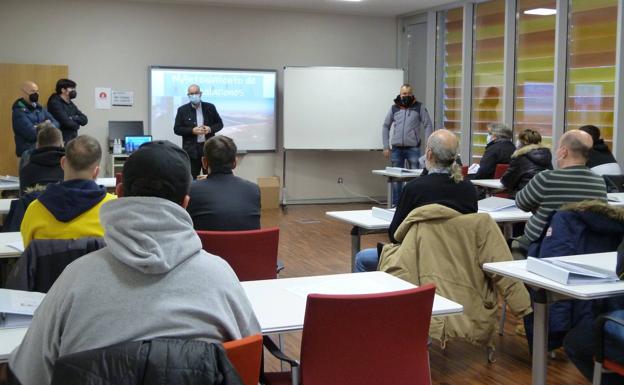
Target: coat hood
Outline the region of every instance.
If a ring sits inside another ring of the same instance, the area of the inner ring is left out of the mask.
[[[35,149],[31,154],[29,161],[35,164],[46,167],[60,167],[60,160],[65,154],[65,150],[61,147],[51,147],[43,147]]]
[[[566,211],[576,213],[581,218],[588,228],[593,231],[605,233],[624,233],[624,208],[613,206],[601,201],[595,200],[587,200],[576,203],[567,204],[562,206],[559,212]]]
[[[511,159],[516,158],[522,156],[527,156],[527,158],[537,165],[545,168],[549,168],[552,164],[552,154],[550,149],[536,144],[524,146],[518,149],[512,154]]]
[[[462,215],[462,214],[455,210],[439,204],[429,204],[417,208],[411,211],[409,215],[405,219],[397,229],[394,235],[395,239],[401,243],[409,231],[411,226],[416,223],[432,220],[444,220],[453,218]]]
[[[67,181],[60,183],[49,184],[44,192],[38,199],[59,222],[69,222],[98,204],[106,195],[106,189],[102,186],[98,186],[94,180],[83,180],[78,179]]]
[[[126,197],[107,202],[100,208],[100,220],[105,230],[104,238],[111,254],[121,262],[145,274],[160,274],[168,272],[202,250],[202,244],[193,227],[193,223],[190,216],[184,208],[165,199],[154,197]]]

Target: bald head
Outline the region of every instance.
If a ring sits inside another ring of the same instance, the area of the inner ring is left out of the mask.
[[[592,137],[586,132],[577,129],[568,131],[561,137],[558,148],[556,153],[558,166],[564,168],[579,165],[585,165],[589,156],[589,153],[593,145]]]
[[[193,84],[189,86],[187,91],[189,95],[193,94],[197,94],[201,93],[200,87],[196,84]]]
[[[433,132],[428,139],[427,143],[426,156],[427,169],[430,170],[444,168],[449,168],[454,162],[457,156],[457,151],[459,143],[456,135],[446,129],[442,129]]]
[[[38,101],[38,94],[39,90],[37,84],[32,81],[24,81],[21,85],[20,87],[21,93],[22,98],[27,101],[34,102]],[[37,95],[33,97],[30,96],[33,95]]]

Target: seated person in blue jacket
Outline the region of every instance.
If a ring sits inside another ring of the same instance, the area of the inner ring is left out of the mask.
[[[596,342],[594,332],[594,319],[588,318],[582,322],[575,326],[566,336],[564,340],[564,346],[566,353],[570,359],[588,380],[592,381],[594,369],[594,355],[596,352]],[[624,326],[615,323],[608,320],[604,325],[604,357],[621,365],[624,365]],[[606,314],[624,321],[624,298],[620,297],[605,300]],[[607,373],[602,375],[601,385],[620,385],[624,383],[624,377],[611,373]],[[624,280],[624,242],[618,248],[617,273],[621,280]]]
[[[478,211],[477,192],[471,182],[462,180],[461,170],[456,161],[459,142],[456,135],[444,128],[433,132],[427,142],[425,159],[428,175],[422,176],[407,183],[401,196],[388,232],[390,240],[395,243],[394,233],[411,211],[422,206],[436,203],[446,206],[463,214],[475,213]],[[379,259],[377,249],[366,249],[361,251],[356,255],[355,272],[376,271]]]
[[[59,128],[59,124],[53,116],[39,103],[39,90],[37,84],[31,81],[26,81],[22,84],[20,89],[22,96],[13,103],[12,110],[12,121],[15,143],[15,151],[19,165],[19,160],[25,151],[31,151],[35,148],[36,138],[36,126],[41,123],[46,122],[50,122],[57,128]]]

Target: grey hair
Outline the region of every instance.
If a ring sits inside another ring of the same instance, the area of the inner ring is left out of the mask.
[[[439,136],[433,135],[429,137],[428,146],[432,153],[432,158],[429,162],[432,169],[445,169],[450,170],[451,178],[457,183],[463,179],[460,168],[456,163],[458,144],[454,146],[449,147],[445,141]]]
[[[487,125],[488,130],[494,135],[498,138],[503,139],[512,139],[512,129],[507,126],[507,125],[500,123],[491,123]]]

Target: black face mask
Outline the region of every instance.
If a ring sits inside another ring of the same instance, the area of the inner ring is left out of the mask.
[[[405,106],[409,106],[413,102],[414,98],[413,96],[402,96],[401,99],[401,103]]]
[[[75,99],[77,96],[77,92],[75,90],[71,90],[73,91],[70,91],[68,96],[69,96],[70,99]]]
[[[34,103],[38,102],[39,96],[39,94],[37,93],[33,93],[29,95],[29,101],[33,103]]]

